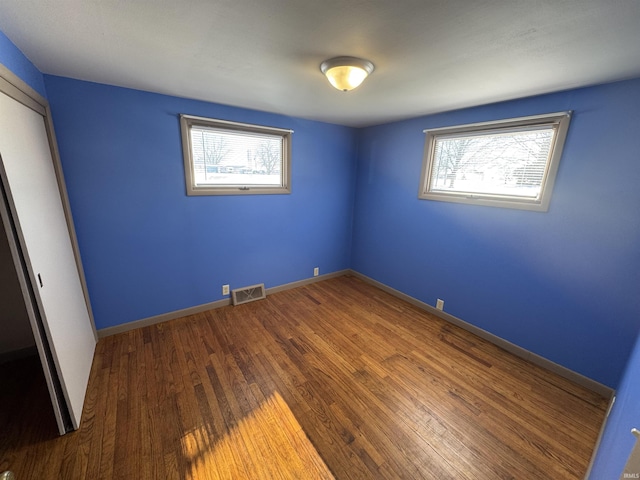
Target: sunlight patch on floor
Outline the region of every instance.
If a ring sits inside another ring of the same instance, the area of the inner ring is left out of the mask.
[[[245,417],[227,434],[221,439],[213,440],[212,435],[205,424],[192,430],[182,438],[182,447],[190,468],[185,477],[187,480],[232,479],[247,478],[254,479],[283,479],[288,480],[321,479],[334,480],[334,477],[307,437],[286,403],[277,392],[264,401],[260,406]]]

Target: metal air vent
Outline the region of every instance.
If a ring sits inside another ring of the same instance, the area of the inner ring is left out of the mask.
[[[264,284],[258,284],[251,286],[232,290],[232,299],[233,305],[238,305],[266,298],[266,293],[264,288]]]

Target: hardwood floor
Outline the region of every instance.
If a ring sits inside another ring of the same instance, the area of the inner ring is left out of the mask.
[[[578,479],[583,477],[605,413],[606,399],[510,354],[353,277],[345,276],[271,295],[265,300],[236,307],[227,307],[102,339],[98,345],[80,430],[57,439],[52,418],[48,425],[36,414],[40,427],[9,427],[0,443],[0,470],[11,468],[20,480],[29,478],[94,479],[334,478],[341,479]]]

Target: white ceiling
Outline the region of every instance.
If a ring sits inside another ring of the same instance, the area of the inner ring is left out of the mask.
[[[42,72],[57,75],[354,126],[365,126],[442,111],[640,76],[640,0],[182,0],[0,0],[0,28]],[[360,88],[347,93],[333,89],[319,71],[319,63],[328,58],[341,55],[359,56],[374,62],[376,69]]]

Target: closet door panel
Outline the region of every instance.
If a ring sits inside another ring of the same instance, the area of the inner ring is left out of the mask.
[[[41,115],[4,94],[0,94],[0,153],[25,254],[28,260],[29,274],[34,290],[74,428],[78,428],[80,420],[95,347],[95,338],[76,265],[54,169],[44,119]]]

